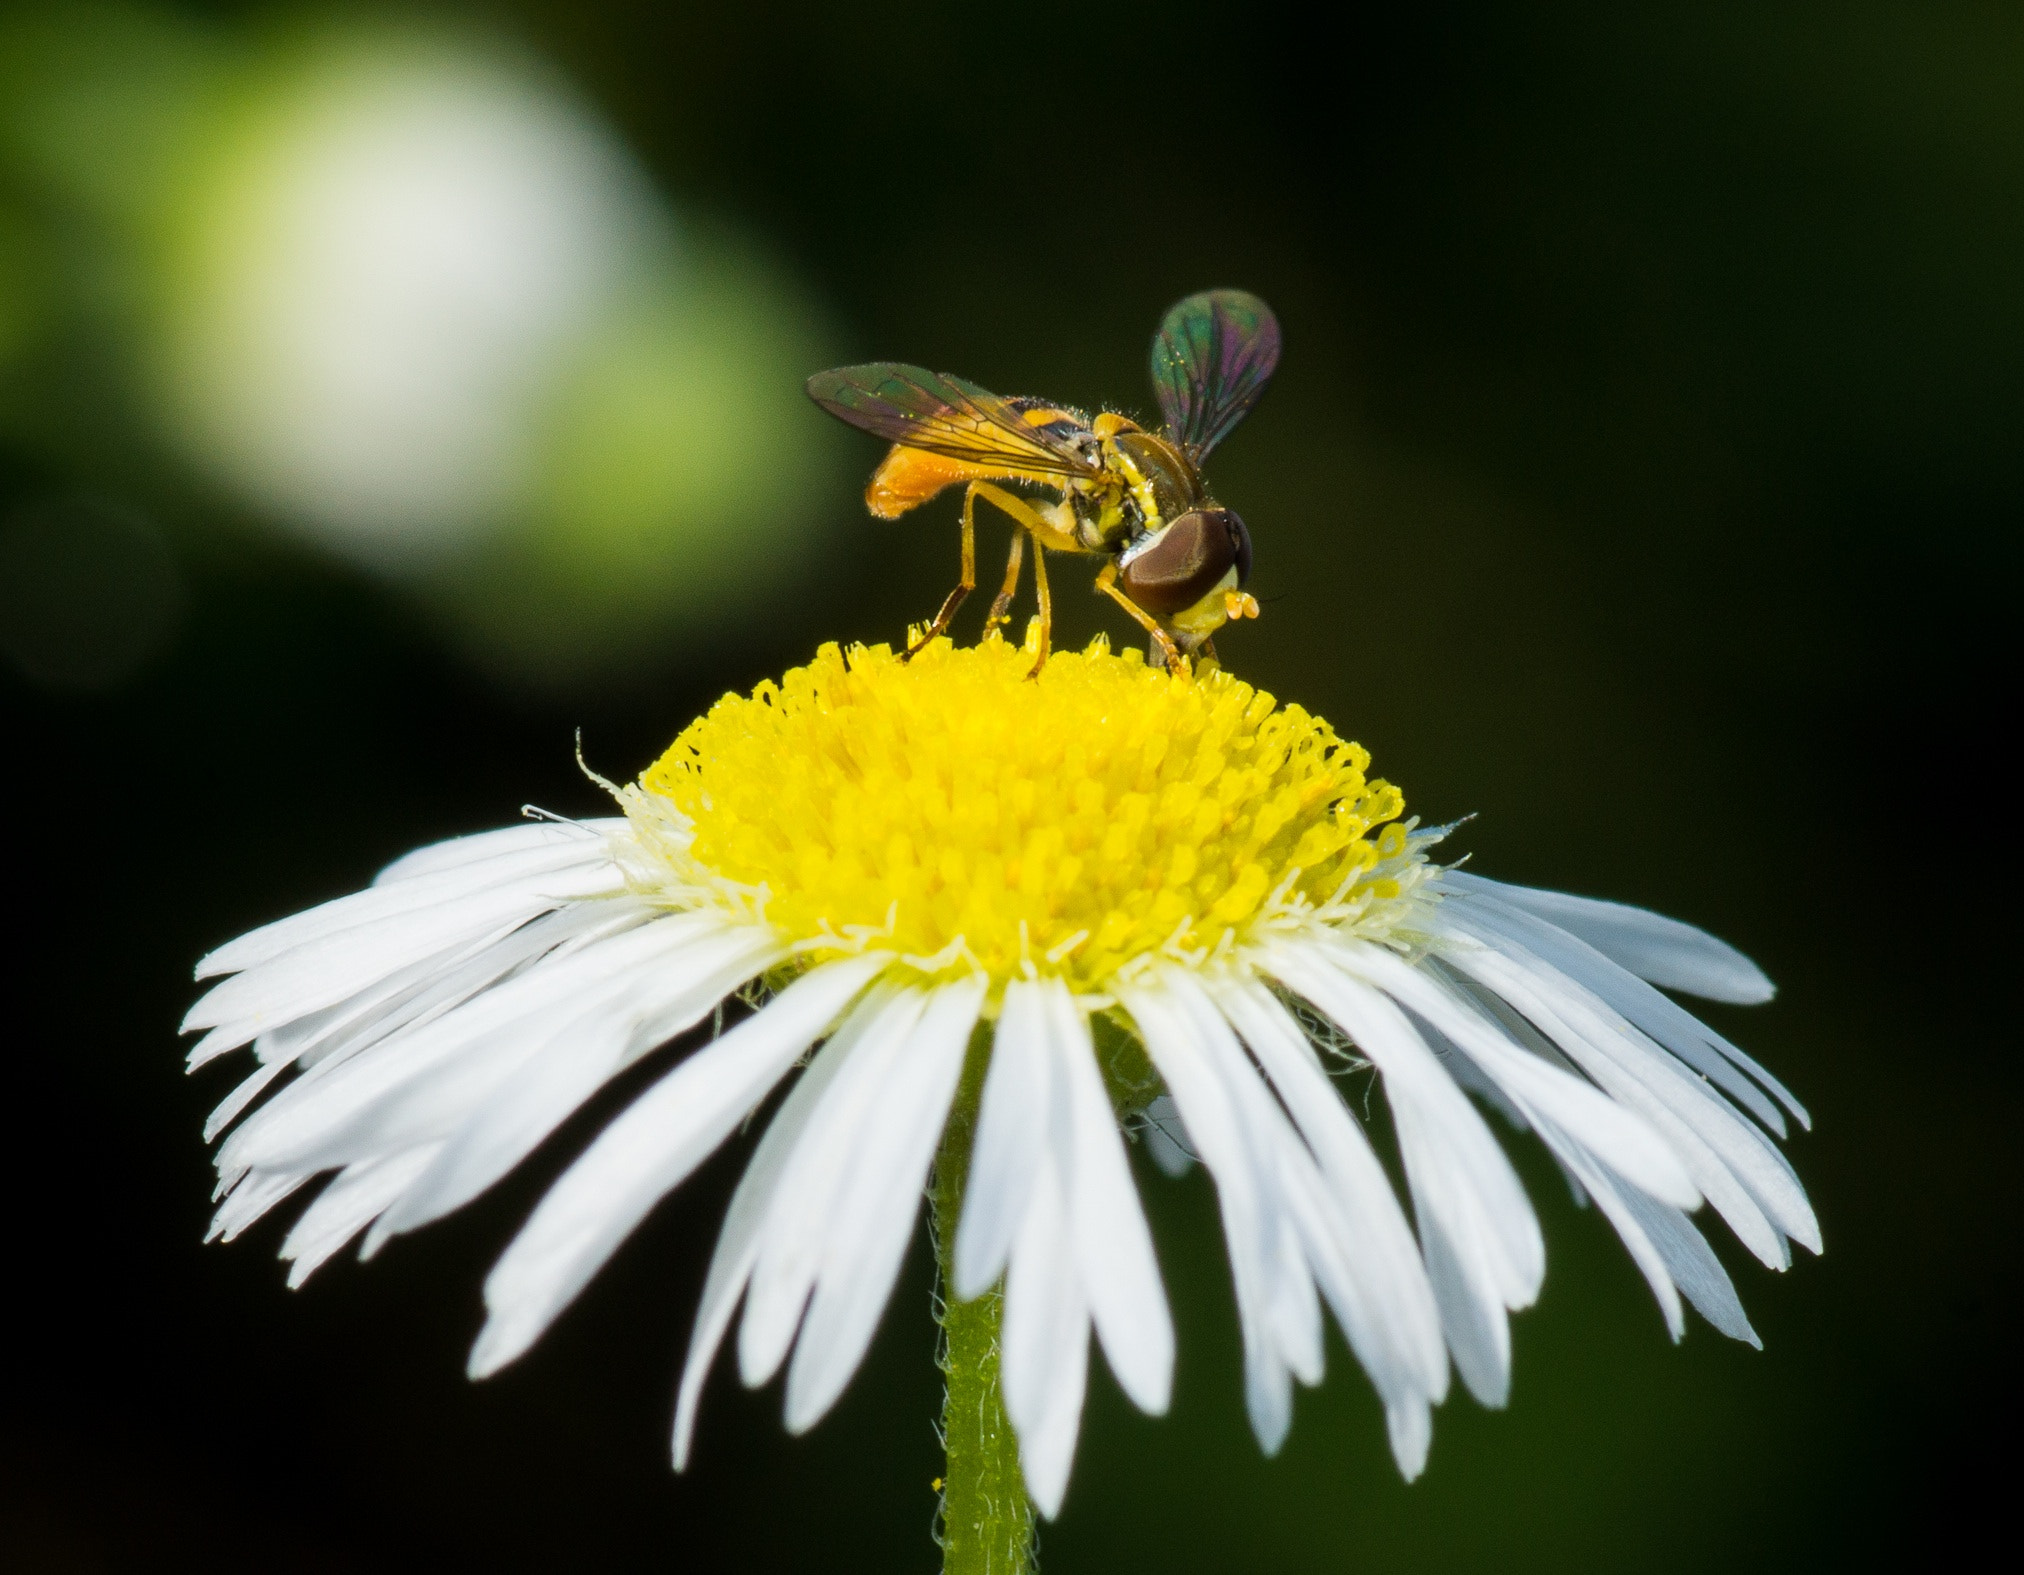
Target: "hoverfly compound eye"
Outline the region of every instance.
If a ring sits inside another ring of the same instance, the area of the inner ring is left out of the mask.
[[[1223,521],[1235,544],[1235,565],[1239,588],[1248,583],[1252,567],[1252,543],[1247,528],[1239,515],[1232,511],[1220,509],[1213,512]]]
[[[1145,547],[1125,555],[1120,564],[1120,581],[1133,603],[1158,617],[1188,611],[1218,587],[1234,569],[1240,583],[1250,567],[1250,541],[1241,520],[1233,512],[1217,508],[1193,510],[1178,517]]]

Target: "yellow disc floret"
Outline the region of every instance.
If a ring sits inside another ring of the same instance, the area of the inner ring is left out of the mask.
[[[745,696],[727,695],[690,727],[624,797],[642,843],[691,890],[700,882],[745,894],[768,924],[794,941],[889,945],[927,972],[980,966],[997,982],[1038,970],[1091,993],[1133,959],[1163,950],[1212,951],[1277,912],[1397,893],[1383,872],[1405,845],[1400,792],[1366,775],[1369,755],[1318,718],[1218,671],[1190,681],[1148,667],[1136,651],[1114,656],[1101,640],[1082,653],[1057,655],[1030,681],[1031,654],[990,639],[969,649],[938,640],[908,664],[887,648],[821,648],[813,662]]]

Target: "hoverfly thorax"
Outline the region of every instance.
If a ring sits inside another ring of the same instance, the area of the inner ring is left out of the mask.
[[[1200,501],[1204,490],[1198,471],[1172,443],[1160,435],[1137,430],[1119,432],[1110,442],[1118,465],[1124,472],[1143,529],[1156,531]]]

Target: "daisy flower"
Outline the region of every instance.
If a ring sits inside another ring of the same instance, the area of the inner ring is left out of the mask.
[[[188,1015],[194,1067],[250,1044],[255,1068],[217,1109],[218,1237],[229,1239],[321,1177],[280,1248],[294,1285],[361,1236],[361,1256],[468,1203],[524,1160],[612,1077],[716,1019],[557,1179],[490,1274],[470,1374],[487,1376],[526,1353],[662,1198],[782,1091],[730,1204],[696,1315],[673,1421],[674,1464],[688,1460],[704,1379],[727,1341],[747,1386],[784,1376],[786,1426],[805,1430],[831,1407],[866,1353],[930,1190],[945,1296],[946,1547],[997,1538],[1022,1557],[1027,1497],[1050,1518],[1064,1499],[1094,1340],[1126,1395],[1150,1414],[1169,1405],[1176,1339],[1129,1152],[1213,1177],[1241,1325],[1249,1419],[1268,1452],[1289,1430],[1294,1385],[1320,1381],[1329,1315],[1381,1396],[1399,1469],[1419,1474],[1452,1369],[1483,1404],[1502,1404],[1510,1376],[1509,1314],[1537,1297],[1546,1265],[1539,1223],[1485,1111],[1536,1137],[1621,1237],[1678,1339],[1687,1302],[1728,1336],[1756,1343],[1729,1277],[1689,1216],[1704,1203],[1772,1269],[1821,1244],[1812,1207],[1774,1140],[1806,1112],[1766,1069],[1659,989],[1736,1003],[1768,1000],[1773,987],[1747,958],[1697,929],[1633,908],[1496,882],[1433,859],[1445,832],[1405,818],[1402,796],[1323,720],[1222,673],[1170,675],[1097,643],[1028,677],[1031,652],[994,639],[964,650],[939,640],[909,664],[884,648],[838,650],[708,711],[597,820],[534,822],[425,847],[388,866],[370,888],[254,931],[204,958],[199,976],[224,976]],[[1367,1067],[1389,1107],[1391,1137],[1376,1142],[1334,1078]]]

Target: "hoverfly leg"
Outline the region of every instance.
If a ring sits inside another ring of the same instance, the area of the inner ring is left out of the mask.
[[[978,489],[978,483],[972,483],[965,493],[961,519],[961,569],[959,585],[949,593],[927,630],[902,653],[901,662],[907,662],[922,649],[945,633],[961,605],[976,585],[975,551],[974,502]]]
[[[1044,547],[1036,539],[1035,546],[1035,575],[1039,617],[1038,652],[1034,665],[1028,675],[1028,679],[1037,679],[1051,654],[1051,594],[1044,561]]]
[[[1003,587],[993,602],[986,623],[984,633],[986,638],[1007,621],[1010,605],[1015,595],[1022,568],[1027,533],[1023,528],[1014,531],[1011,541]]]
[[[1129,599],[1117,585],[1118,563],[1113,558],[1100,572],[1095,583],[1095,588],[1113,599],[1147,632],[1150,641],[1149,658],[1151,665],[1160,666],[1184,678],[1190,674],[1181,651],[1170,635],[1151,616]]]

